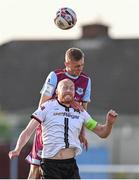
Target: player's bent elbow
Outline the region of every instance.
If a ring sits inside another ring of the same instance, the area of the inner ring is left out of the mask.
[[[100,132],[95,133],[99,136],[99,137],[103,139],[107,138],[110,134],[110,131],[105,132],[107,131],[102,131]]]
[[[102,134],[98,136],[103,139],[104,139],[108,137],[110,135],[108,134]]]
[[[111,129],[109,129],[105,126],[103,125],[99,125],[98,123],[98,125],[94,130],[95,133],[101,138],[105,139],[106,138],[110,135],[111,131]]]
[[[108,137],[110,135],[111,131],[106,131],[108,132],[103,132],[99,134],[99,138],[100,137],[104,139]]]

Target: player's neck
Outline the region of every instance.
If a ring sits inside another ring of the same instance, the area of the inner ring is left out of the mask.
[[[63,105],[67,107],[70,107],[70,104],[68,103],[62,102]]]
[[[70,77],[75,78],[77,78],[80,77],[76,75],[71,73],[70,71],[66,70],[66,74]]]
[[[57,99],[60,104],[67,107],[70,107],[70,104],[72,103],[63,101],[61,99]]]

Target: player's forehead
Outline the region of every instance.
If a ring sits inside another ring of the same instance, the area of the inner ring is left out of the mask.
[[[75,60],[70,60],[69,58],[68,62],[69,64],[77,66],[75,65],[83,65],[84,63],[84,57],[81,58],[81,59],[77,61]]]
[[[62,87],[74,87],[74,83],[70,80],[69,79],[66,79],[62,80],[60,83],[59,81],[59,86]]]

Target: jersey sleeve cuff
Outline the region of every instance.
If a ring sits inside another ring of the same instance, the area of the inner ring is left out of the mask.
[[[33,115],[31,115],[31,119],[32,118],[36,120],[41,124],[42,121],[40,119]]]

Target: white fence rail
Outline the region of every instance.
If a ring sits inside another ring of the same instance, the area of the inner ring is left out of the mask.
[[[139,173],[139,165],[79,165],[79,169],[81,173],[98,173],[96,172],[101,173]]]

